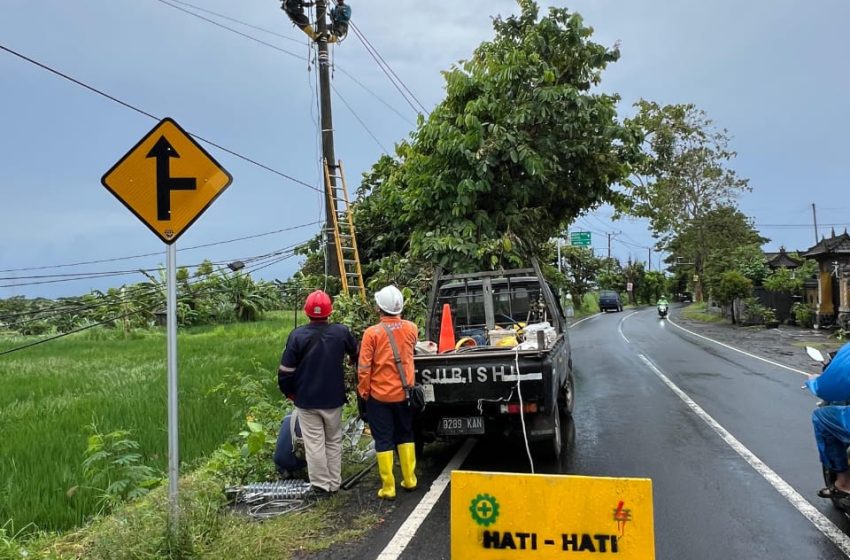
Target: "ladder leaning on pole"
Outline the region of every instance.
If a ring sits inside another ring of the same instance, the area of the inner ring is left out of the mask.
[[[333,219],[333,232],[343,293],[351,295],[358,294],[365,302],[366,294],[355,234],[354,223],[341,161],[335,166],[330,166],[325,158],[324,163],[324,172],[326,189]],[[332,168],[336,173],[331,173]]]

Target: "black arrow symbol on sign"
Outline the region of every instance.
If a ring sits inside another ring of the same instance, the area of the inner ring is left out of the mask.
[[[156,158],[157,196],[157,219],[161,221],[171,221],[170,192],[176,190],[196,190],[196,178],[174,178],[170,176],[170,158],[179,158],[180,156],[163,134],[145,158]]]

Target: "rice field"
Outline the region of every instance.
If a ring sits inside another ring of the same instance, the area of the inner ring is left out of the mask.
[[[121,332],[91,330],[0,357],[0,527],[11,520],[17,530],[31,523],[43,530],[63,530],[79,525],[95,512],[96,498],[93,492],[70,490],[84,485],[81,465],[88,435],[87,427],[94,423],[102,433],[123,429],[132,431],[131,438],[138,441],[145,463],[165,472],[167,466],[166,341],[165,330],[131,333],[125,338]],[[220,395],[209,393],[229,370],[254,372],[253,359],[274,374],[287,333],[292,328],[292,312],[272,314],[265,321],[180,330],[178,343],[180,457],[183,468],[207,454],[235,432],[239,421]],[[36,339],[26,337],[0,338],[0,352]]]

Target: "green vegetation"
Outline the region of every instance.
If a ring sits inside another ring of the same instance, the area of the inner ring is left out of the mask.
[[[539,253],[548,240],[563,231],[578,215],[616,197],[612,186],[626,179],[631,161],[637,158],[637,135],[617,117],[618,96],[604,93],[597,87],[607,66],[619,59],[619,50],[593,42],[592,32],[579,15],[554,6],[542,15],[535,1],[522,0],[520,15],[494,19],[494,38],[479,45],[471,57],[444,73],[447,95],[407,141],[399,143],[394,157],[386,156],[374,165],[361,184],[355,218],[362,241],[361,254],[367,263],[383,268],[378,262],[410,258],[414,272],[437,264],[454,273],[527,265],[528,257]]]
[[[92,423],[104,434],[127,429],[126,439],[139,442],[140,463],[162,472],[167,464],[166,363],[165,333],[161,330],[122,331],[111,329],[94,329],[0,357],[0,428],[3,434],[3,453],[0,462],[0,520],[13,519],[17,530],[33,522],[39,529],[58,530],[80,525],[103,505],[103,489],[92,488],[83,466]],[[182,462],[196,462],[237,432],[244,419],[234,418],[235,404],[210,391],[232,370],[254,370],[252,359],[268,371],[275,371],[283,343],[292,325],[292,313],[277,313],[260,322],[190,328],[180,331],[178,353],[180,400],[180,455]],[[32,338],[16,336],[0,338],[0,351],[26,343]],[[279,401],[272,381],[267,392]]]
[[[43,298],[29,299],[19,296],[0,301],[0,332],[7,331],[25,335],[43,335],[69,332],[102,325],[122,330],[126,333],[135,328],[151,328],[157,323],[157,312],[164,310],[166,292],[165,271],[160,268],[158,276],[142,271],[149,281],[110,289],[105,292],[97,290],[83,296],[61,298],[55,301]],[[276,284],[264,281],[255,282],[247,272],[214,271],[211,261],[205,261],[197,266],[193,276],[186,267],[177,269],[177,320],[181,327],[259,320],[264,312],[282,307],[281,295]]]
[[[682,316],[688,319],[704,322],[713,323],[724,321],[724,318],[718,313],[712,312],[708,310],[708,305],[704,302],[698,302],[689,305],[682,310]]]

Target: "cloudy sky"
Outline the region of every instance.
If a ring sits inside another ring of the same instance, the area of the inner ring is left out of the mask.
[[[320,186],[315,77],[305,37],[291,25],[274,0],[91,0],[0,0],[0,44],[157,117],[172,117],[186,129],[278,172],[273,172],[205,144],[205,148],[234,176],[234,183],[180,239],[178,264],[193,265],[208,257],[217,262],[248,259],[282,250],[315,235],[322,212],[318,193],[279,174]],[[740,198],[740,206],[770,241],[765,250],[808,248],[814,241],[811,204],[816,203],[821,234],[850,225],[845,164],[850,129],[848,51],[843,39],[850,16],[850,4],[842,0],[763,0],[702,2],[581,0],[568,4],[596,29],[595,40],[609,46],[620,40],[622,59],[605,73],[602,89],[622,95],[621,114],[631,115],[631,104],[642,97],[664,103],[695,103],[732,134],[736,171],[750,180],[754,191]],[[52,274],[110,272],[152,267],[164,262],[164,245],[99,184],[101,176],[156,124],[154,120],[0,49],[0,159],[3,176],[0,180],[0,298],[17,294],[60,296],[142,280],[138,274],[56,282]],[[476,45],[492,36],[491,15],[517,12],[513,0],[422,1],[404,0],[351,0],[355,24],[420,102],[429,109],[444,97],[441,71],[469,55]],[[337,156],[344,161],[351,190],[379,155],[408,134],[417,115],[353,34],[333,51]],[[610,222],[610,209],[603,208],[577,221],[574,229],[593,232],[593,247],[605,253],[610,232],[614,256],[646,260],[652,239],[643,221]],[[258,277],[285,279],[296,269],[297,259],[254,261]],[[71,267],[44,268],[88,261],[107,261]]]

